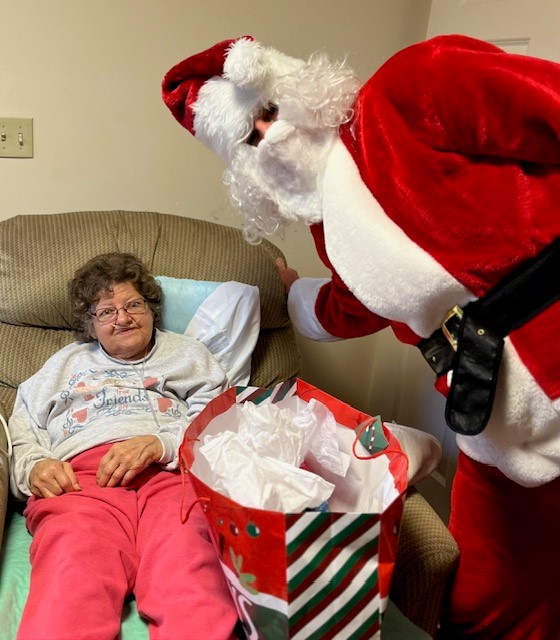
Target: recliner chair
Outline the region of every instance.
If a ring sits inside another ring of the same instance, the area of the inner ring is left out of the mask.
[[[211,281],[237,280],[259,287],[261,300],[261,331],[253,356],[251,382],[254,386],[267,387],[300,374],[300,359],[294,332],[288,317],[284,291],[274,263],[275,258],[283,254],[268,240],[254,247],[244,241],[239,230],[210,222],[154,212],[95,211],[40,215],[19,216],[0,222],[0,409],[6,421],[11,413],[18,385],[40,368],[49,356],[74,339],[66,287],[76,268],[92,256],[109,251],[135,252],[155,274]],[[412,488],[405,504],[391,598],[403,614],[434,638],[447,583],[458,560],[458,549],[449,531],[424,498]],[[5,453],[0,453],[0,542],[7,510],[14,505],[8,498],[8,463]],[[4,431],[0,427],[0,450],[5,451],[7,447]]]

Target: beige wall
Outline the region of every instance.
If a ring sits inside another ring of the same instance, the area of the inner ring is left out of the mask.
[[[524,54],[556,61],[560,61],[560,42],[558,25],[560,20],[560,3],[555,0],[486,0],[433,0],[428,27],[428,37],[435,35],[449,33],[460,33],[496,43],[510,52]]]
[[[249,34],[292,55],[304,57],[321,47],[334,57],[345,56],[364,80],[393,52],[426,36],[431,0],[351,0],[346,4],[329,0],[285,0],[279,4],[260,0],[47,0],[0,0],[2,31],[0,39],[0,116],[34,118],[35,158],[28,160],[0,159],[0,220],[19,214],[105,209],[155,210],[202,218],[238,227],[240,221],[230,208],[221,181],[222,168],[218,160],[174,121],[160,99],[160,83],[165,72],[178,61],[223,39]],[[369,408],[376,345],[384,335],[329,345],[313,344],[302,340],[304,377],[365,410],[381,411],[391,418],[390,366],[385,380],[387,395],[377,390],[378,406]],[[303,276],[324,275],[305,228],[295,226],[276,242]]]

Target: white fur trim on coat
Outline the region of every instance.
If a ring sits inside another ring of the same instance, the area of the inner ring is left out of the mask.
[[[315,341],[328,342],[342,340],[340,338],[333,336],[325,330],[318,320],[315,311],[315,304],[319,291],[323,285],[329,282],[329,279],[315,278],[299,278],[291,286],[288,298],[288,310],[290,318],[296,329],[300,334],[307,338]]]
[[[324,230],[327,254],[336,271],[355,296],[371,311],[390,320],[405,323],[419,336],[428,338],[439,325],[445,313],[457,303],[464,305],[476,297],[461,284],[424,250],[409,239],[406,235],[387,215],[362,180],[357,167],[342,141],[338,139],[334,144],[325,169],[323,196]]]
[[[387,215],[361,179],[358,169],[343,143],[339,139],[335,144],[327,163],[324,181],[324,223],[326,251],[335,269],[346,285],[365,306],[382,317],[405,323],[419,336],[427,337],[438,327],[444,313],[456,303],[463,305],[476,298],[424,250],[409,239]],[[521,485],[530,487],[545,484],[560,475],[560,399],[552,401],[539,386],[519,357],[510,340],[506,337],[492,414],[485,430],[476,436],[457,436],[458,447],[471,458],[496,467],[509,478]]]
[[[523,486],[532,487],[541,485],[558,477],[560,466],[560,399],[552,402],[536,382],[518,356],[510,340],[506,338],[500,366],[496,395],[490,420],[484,431],[475,436],[457,436],[457,443],[460,449],[470,457],[480,462],[498,467],[506,476]]]

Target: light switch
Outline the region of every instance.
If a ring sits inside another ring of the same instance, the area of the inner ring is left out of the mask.
[[[0,158],[29,158],[33,157],[33,122],[32,118],[4,118],[0,117]]]

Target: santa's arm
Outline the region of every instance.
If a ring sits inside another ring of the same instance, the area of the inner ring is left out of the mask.
[[[289,292],[288,299],[288,308],[291,320],[299,333],[312,340],[327,341],[366,336],[388,327],[389,322],[366,308],[352,293],[334,270],[326,254],[322,224],[314,224],[310,228],[318,255],[323,263],[331,272],[331,278],[300,278],[295,270],[287,268],[283,261],[277,262],[281,278]]]
[[[288,296],[288,312],[291,320],[298,333],[311,340],[326,342],[340,340],[340,338],[328,332],[321,323],[317,315],[315,306],[318,294],[322,286],[328,283],[328,280],[317,278],[298,278],[291,286]]]
[[[388,326],[388,321],[368,311],[347,289],[337,294],[336,285],[333,280],[318,278],[300,278],[292,284],[288,298],[288,309],[291,320],[298,332],[309,339],[321,341],[332,341],[349,338],[360,337],[374,333]]]
[[[560,65],[543,59],[509,54],[490,44],[462,36],[441,36],[403,50],[391,58],[366,85],[361,100],[371,91],[370,99],[387,100],[388,108],[420,142],[441,150],[476,156],[494,157],[541,164],[560,164]]]

